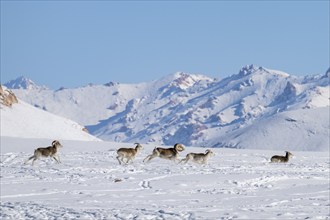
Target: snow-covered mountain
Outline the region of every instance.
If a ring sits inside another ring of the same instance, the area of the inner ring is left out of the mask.
[[[69,118],[86,126],[91,133],[104,140],[123,142],[135,142],[171,145],[176,142],[180,142],[186,145],[216,147],[273,149],[306,150],[329,150],[329,74],[301,77],[296,77],[280,71],[272,70],[256,66],[250,65],[241,69],[239,73],[220,80],[214,79],[201,75],[196,75],[179,72],[149,83],[133,84],[122,84],[110,82],[103,85],[90,85],[73,89],[60,89],[55,91],[48,89],[14,89],[18,97],[33,105],[56,114]]]
[[[47,87],[43,86],[38,86],[36,83],[29,79],[23,76],[21,76],[14,80],[12,80],[4,84],[5,87],[12,89],[28,89],[26,90],[35,89],[33,90],[40,89],[47,89]]]
[[[3,102],[0,103],[1,129],[0,133],[2,137],[46,138],[52,139],[69,140],[98,141],[99,139],[91,135],[86,132],[84,127],[73,121],[53,114],[49,112],[39,109],[18,99],[16,104],[15,102],[9,106],[4,104]],[[10,92],[4,86],[3,90],[1,86],[1,90],[6,93]]]

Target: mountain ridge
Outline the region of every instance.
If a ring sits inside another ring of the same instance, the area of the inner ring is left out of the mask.
[[[25,89],[29,90],[36,89],[49,89],[45,86],[41,86],[37,85],[34,81],[23,76],[19,76],[19,77],[13,80],[11,80],[5,83],[4,86],[10,89]]]
[[[122,142],[135,142],[171,145],[175,142],[181,142],[186,145],[203,146],[249,148],[249,141],[259,140],[257,148],[261,148],[262,141],[273,142],[267,148],[273,148],[279,145],[290,147],[290,143],[275,143],[271,134],[263,135],[260,128],[260,135],[254,134],[254,140],[245,137],[246,140],[240,139],[240,132],[254,124],[261,128],[268,125],[266,121],[279,114],[285,115],[294,112],[301,118],[300,123],[304,119],[303,114],[308,114],[307,118],[319,116],[324,119],[315,127],[316,131],[314,135],[324,140],[321,147],[307,147],[308,143],[313,145],[312,138],[306,137],[301,145],[293,148],[328,150],[329,141],[322,129],[329,129],[329,115],[324,111],[313,110],[320,108],[329,108],[329,74],[301,77],[292,76],[283,72],[253,65],[249,65],[242,68],[238,73],[219,80],[200,75],[178,72],[148,83],[131,84],[109,83],[102,85],[91,85],[74,89],[56,90],[34,90],[18,89],[14,92],[21,98],[27,102],[51,112],[74,120],[86,126],[91,133],[104,140]],[[288,126],[285,116],[278,116],[279,120],[274,127],[284,130],[279,124],[283,126]],[[291,136],[297,135],[301,130],[293,128]],[[309,129],[302,122],[299,126]],[[285,137],[284,133],[277,133]],[[227,137],[232,137],[230,141]]]

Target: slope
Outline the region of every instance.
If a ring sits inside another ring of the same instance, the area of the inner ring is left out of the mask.
[[[13,105],[9,107],[2,105],[0,106],[1,124],[1,137],[7,136],[10,137],[41,138],[45,138],[67,140],[86,140],[84,141],[100,140],[84,131],[84,127],[75,122],[71,120],[60,117],[34,107],[18,99],[18,103]]]

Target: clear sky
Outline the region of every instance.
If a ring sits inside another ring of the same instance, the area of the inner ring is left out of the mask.
[[[89,83],[102,84],[111,81],[122,83],[132,83],[152,81],[166,75],[180,71],[203,74],[211,77],[222,78],[238,72],[241,67],[250,64],[256,64],[267,68],[281,70],[293,75],[324,74],[329,67],[329,1],[161,1],[5,1],[1,0],[1,84],[22,75],[41,85],[56,89],[61,86],[70,87],[82,86]]]

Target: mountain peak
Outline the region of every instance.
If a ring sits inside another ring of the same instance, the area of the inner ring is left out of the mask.
[[[196,83],[200,82],[201,81],[212,81],[215,79],[212,79],[206,76],[199,74],[191,74],[183,72],[177,72],[168,75],[158,80],[157,79],[157,84],[164,88],[177,88],[181,90],[185,90],[191,87]]]
[[[29,90],[36,89],[44,89],[47,87],[43,86],[39,86],[31,80],[23,76],[21,76],[4,84],[7,88],[12,89],[25,89]]]
[[[330,67],[329,67],[325,74],[326,77],[330,78]]]
[[[261,66],[256,66],[258,65],[250,64],[252,65],[248,65],[241,68],[238,75],[242,77],[249,75],[262,73],[262,74],[266,73],[267,74],[276,75],[280,77],[287,77],[291,76],[287,73],[282,71],[265,68]]]
[[[110,81],[110,82],[104,84],[104,86],[111,87],[112,87],[119,84],[120,83]]]
[[[196,83],[203,80],[211,80],[210,78],[203,75],[194,74],[190,74],[182,72],[178,72],[172,75],[173,79],[171,83],[170,84],[171,86],[175,86],[180,88],[184,90],[192,86]]]
[[[239,75],[246,76],[244,75],[248,75],[257,71],[258,70],[262,70],[265,68],[257,66],[253,64],[249,64],[251,65],[247,65],[241,68],[239,72]]]

